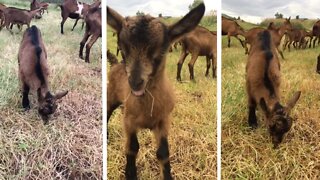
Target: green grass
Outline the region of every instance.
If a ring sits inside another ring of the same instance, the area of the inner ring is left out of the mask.
[[[23,33],[14,26],[14,34],[12,35],[4,28],[0,33],[0,47],[1,51],[0,58],[0,179],[89,179],[102,179],[102,136],[101,69],[101,40],[98,40],[91,50],[91,64],[87,64],[77,56],[84,31],[79,25],[71,32],[74,20],[68,19],[65,25],[65,35],[60,35],[60,10],[54,5],[49,5],[49,14],[44,14],[41,20],[32,20],[32,25],[36,25],[41,31],[48,55],[48,61],[50,72],[49,78],[50,90],[54,93],[61,90],[69,90],[68,95],[59,102],[59,107],[54,115],[49,119],[49,125],[44,125],[37,111],[37,99],[35,91],[29,95],[31,102],[31,107],[30,111],[24,111],[21,106],[21,94],[18,76],[18,65],[17,56]],[[3,1],[7,6],[17,6],[28,9],[30,7],[28,1]],[[23,26],[23,31],[27,28]]]
[[[175,179],[216,179],[216,79],[208,78],[204,76],[206,67],[205,57],[199,57],[195,64],[195,83],[189,81],[189,74],[187,64],[191,57],[188,56],[182,70],[182,76],[183,83],[176,82],[176,65],[178,61],[180,53],[180,48],[167,55],[167,61],[166,70],[170,80],[174,87],[176,98],[176,104],[173,112],[171,115],[171,127],[169,133],[169,140],[170,158],[172,169],[172,173]],[[111,118],[109,124],[109,140],[107,148],[108,152],[108,179],[123,179],[125,162],[124,145],[125,140],[122,128],[122,114],[120,110],[116,110]],[[137,162],[138,175],[139,179],[160,179],[160,170],[156,155],[156,147],[153,134],[148,130],[143,130],[138,133],[138,138],[140,145]],[[108,26],[107,37],[107,45],[111,52],[115,54],[116,50],[116,37],[112,37],[112,31]],[[176,22],[177,18],[173,18],[166,21],[169,23]],[[211,24],[209,29],[213,31],[217,24]]]
[[[222,179],[318,179],[320,172],[319,168],[320,160],[320,151],[318,143],[320,135],[320,125],[319,121],[320,117],[320,96],[319,92],[320,86],[320,75],[315,73],[316,65],[316,61],[320,48],[319,46],[314,49],[296,50],[284,52],[285,60],[280,59],[282,76],[280,89],[281,95],[280,99],[283,105],[292,96],[295,91],[301,90],[302,92],[300,99],[291,114],[294,119],[293,126],[278,149],[273,149],[270,137],[264,121],[263,115],[259,112],[258,115],[258,122],[259,126],[256,130],[252,130],[248,127],[247,118],[247,97],[245,87],[245,68],[247,60],[244,50],[236,39],[232,38],[231,48],[227,48],[227,38],[223,36],[222,43],[222,149]],[[252,25],[246,24],[245,29]]]

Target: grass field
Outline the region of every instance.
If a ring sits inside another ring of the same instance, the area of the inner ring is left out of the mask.
[[[59,103],[59,107],[56,112],[49,120],[49,125],[44,125],[37,111],[37,101],[36,92],[29,96],[31,103],[31,108],[28,112],[23,110],[21,104],[21,95],[18,77],[18,62],[17,58],[19,46],[23,33],[14,26],[14,36],[4,29],[0,32],[0,47],[1,51],[0,58],[0,179],[102,179],[102,123],[101,52],[101,40],[98,40],[91,50],[91,65],[78,58],[79,47],[84,32],[78,24],[74,32],[70,31],[75,20],[68,19],[65,25],[65,35],[60,35],[60,11],[54,4],[49,7],[49,14],[45,13],[42,19],[32,21],[32,25],[36,25],[41,30],[43,39],[47,49],[49,69],[51,73],[49,77],[50,88],[53,93],[62,90],[69,90],[68,95]],[[29,9],[30,5],[28,1],[8,0],[4,2],[7,6],[12,6]],[[23,31],[27,28],[23,26]]]
[[[247,58],[238,40],[232,38],[231,48],[227,48],[227,38],[223,37],[222,48],[222,179],[320,179],[320,148],[319,144],[320,132],[320,92],[320,75],[315,73],[316,67],[316,59],[320,51],[320,46],[312,49],[284,51],[285,60],[280,59],[282,76],[281,91],[281,101],[283,105],[296,91],[301,90],[302,94],[297,104],[291,114],[294,119],[293,126],[278,149],[274,149],[268,131],[263,120],[263,116],[259,111],[258,116],[258,122],[259,126],[256,130],[252,130],[248,127],[247,118],[247,97],[245,87],[245,69]],[[244,23],[239,23],[246,29],[252,27],[252,25]],[[306,22],[305,27],[310,30],[312,26],[310,22]]]
[[[204,57],[199,57],[195,65],[195,76],[196,82],[190,82],[187,64],[191,57],[189,55],[183,67],[182,76],[183,83],[176,82],[176,74],[177,64],[180,53],[180,48],[168,54],[166,70],[170,80],[173,85],[176,97],[176,105],[172,114],[171,128],[169,132],[169,147],[173,178],[182,180],[191,179],[216,179],[216,79],[208,78],[204,77],[206,66],[206,62]],[[124,145],[125,140],[122,128],[122,115],[120,110],[117,110],[111,118],[109,124],[109,137],[107,150],[108,158],[108,179],[123,179],[125,162]],[[138,133],[138,138],[140,145],[137,162],[138,175],[139,179],[160,179],[160,170],[156,156],[156,145],[153,134],[148,130],[143,130]],[[112,37],[112,31],[108,26],[107,37],[107,45],[111,52],[115,54],[116,50],[116,37]],[[208,28],[212,30],[216,29],[216,24],[211,23]],[[170,22],[175,21],[169,19]]]

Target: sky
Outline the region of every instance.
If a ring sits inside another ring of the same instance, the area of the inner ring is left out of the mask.
[[[107,0],[107,5],[121,14],[121,15],[126,16],[131,16],[136,15],[137,10],[144,12],[145,14],[149,14],[153,16],[158,16],[161,12],[163,16],[172,16],[179,17],[184,15],[188,13],[189,11],[188,7],[191,3],[192,5],[193,0]],[[211,10],[216,10],[217,8],[217,3],[214,3],[218,0],[204,0],[204,1],[206,8],[206,12],[204,13],[207,13]]]
[[[320,11],[319,0],[222,0],[222,13],[224,13],[231,16],[236,17],[240,16],[242,20],[248,21],[254,23],[260,23],[263,19],[268,18],[274,18],[277,12],[283,14],[286,18],[290,16],[295,19],[298,14],[300,18],[305,18],[316,19],[320,17]]]

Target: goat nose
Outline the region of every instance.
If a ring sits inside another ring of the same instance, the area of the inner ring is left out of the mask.
[[[132,90],[136,91],[141,90],[141,88],[144,82],[144,80],[140,78],[129,78],[129,85],[131,86]]]

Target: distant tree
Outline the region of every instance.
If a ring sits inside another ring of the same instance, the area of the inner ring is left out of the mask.
[[[297,14],[296,19],[299,19],[299,15],[298,16]]]
[[[277,12],[275,15],[275,18],[278,19],[282,19],[283,18],[283,14]]]
[[[157,16],[160,18],[162,18],[162,13],[161,13]]]
[[[138,10],[136,14],[137,16],[141,16],[145,15],[144,12]]]
[[[240,16],[238,16],[237,20],[241,20]]]
[[[203,0],[194,0],[192,4],[188,6],[189,10],[191,10],[199,5],[199,4],[203,3]]]

